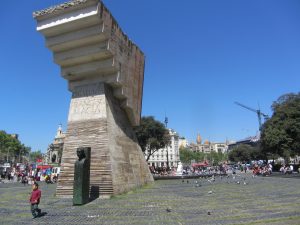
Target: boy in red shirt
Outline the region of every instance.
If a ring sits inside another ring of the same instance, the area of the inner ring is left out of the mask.
[[[41,192],[38,188],[38,183],[34,182],[32,186],[32,191],[30,199],[31,206],[31,210],[33,218],[35,218],[39,216],[40,216],[41,212],[41,211],[38,207],[39,202],[40,204]]]

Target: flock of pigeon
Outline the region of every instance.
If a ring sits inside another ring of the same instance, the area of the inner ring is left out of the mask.
[[[194,179],[187,179],[182,178],[181,181],[183,183],[190,184],[197,188],[207,184],[209,185],[213,185],[216,183],[224,183],[240,185],[248,185],[251,178],[252,176],[252,179],[256,177],[249,174],[226,174],[224,175],[219,175],[217,176],[213,175],[210,177],[205,176]],[[209,192],[208,190],[208,194],[213,194],[213,187]],[[172,210],[171,208],[167,208],[166,211],[170,213]],[[208,210],[207,215],[211,215],[211,212],[209,211]]]
[[[192,184],[196,187],[200,187],[206,182],[208,182],[210,184],[214,184],[216,181],[221,182],[225,182],[229,184],[235,184],[240,185],[240,184],[244,185],[248,185],[249,183],[249,175],[243,174],[228,174],[226,175],[221,175],[217,176],[213,175],[210,177],[200,177],[197,179],[186,179],[182,178],[181,182],[184,183],[186,182],[187,184],[191,183]],[[211,192],[213,191],[209,191],[209,194],[213,193]],[[255,176],[250,176],[253,178],[255,178]]]

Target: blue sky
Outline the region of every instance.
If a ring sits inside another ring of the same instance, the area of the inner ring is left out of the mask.
[[[271,115],[271,104],[282,94],[300,91],[300,2],[296,0],[255,0],[249,1],[227,0],[190,0],[186,1],[172,0],[104,0],[105,5],[109,8],[123,30],[142,50],[146,56],[143,104],[142,115],[151,115],[163,122],[166,114],[169,119],[169,126],[190,141],[195,141],[198,132],[205,139],[213,141],[237,140],[255,134],[258,130],[258,122],[256,114],[233,103],[237,101],[255,109],[259,107],[265,113]],[[2,11],[0,15],[1,30],[0,41],[1,52],[0,57],[0,94],[1,98],[0,115],[0,129],[12,133],[18,133],[21,141],[32,149],[45,151],[47,147],[53,140],[58,124],[62,123],[64,130],[67,126],[67,118],[71,95],[67,89],[67,83],[60,75],[60,69],[53,61],[51,52],[46,48],[43,36],[36,31],[36,24],[31,12],[64,2],[59,0],[6,1],[2,3]]]

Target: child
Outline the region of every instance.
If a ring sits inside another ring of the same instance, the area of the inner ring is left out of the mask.
[[[33,190],[31,194],[30,200],[31,206],[31,210],[33,218],[35,218],[39,216],[40,216],[41,212],[41,211],[38,207],[39,202],[40,204],[41,192],[38,188],[38,183],[34,182],[32,186],[32,190]]]

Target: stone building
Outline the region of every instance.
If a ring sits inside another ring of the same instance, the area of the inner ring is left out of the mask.
[[[47,155],[46,162],[49,164],[60,164],[61,162],[62,153],[64,144],[65,134],[62,129],[62,125],[60,124],[58,127],[55,137],[53,141],[49,146],[47,150]]]
[[[160,167],[167,167],[167,163],[169,162],[169,167],[177,167],[178,162],[180,161],[179,148],[179,135],[174,130],[170,129],[169,128],[169,133],[171,137],[170,144],[170,145],[164,148],[157,151],[149,158],[148,163],[149,166]],[[145,154],[145,158],[147,158],[146,156],[148,155],[148,151],[146,150]]]
[[[189,145],[188,140],[184,137],[179,137],[179,149],[182,148],[187,148]]]
[[[217,152],[226,153],[228,149],[228,145],[226,143],[220,142],[210,142],[209,140],[205,140],[202,144],[202,139],[200,135],[201,134],[197,134],[197,136],[196,143],[191,143],[190,146],[191,150],[195,152],[209,153],[213,152]]]

